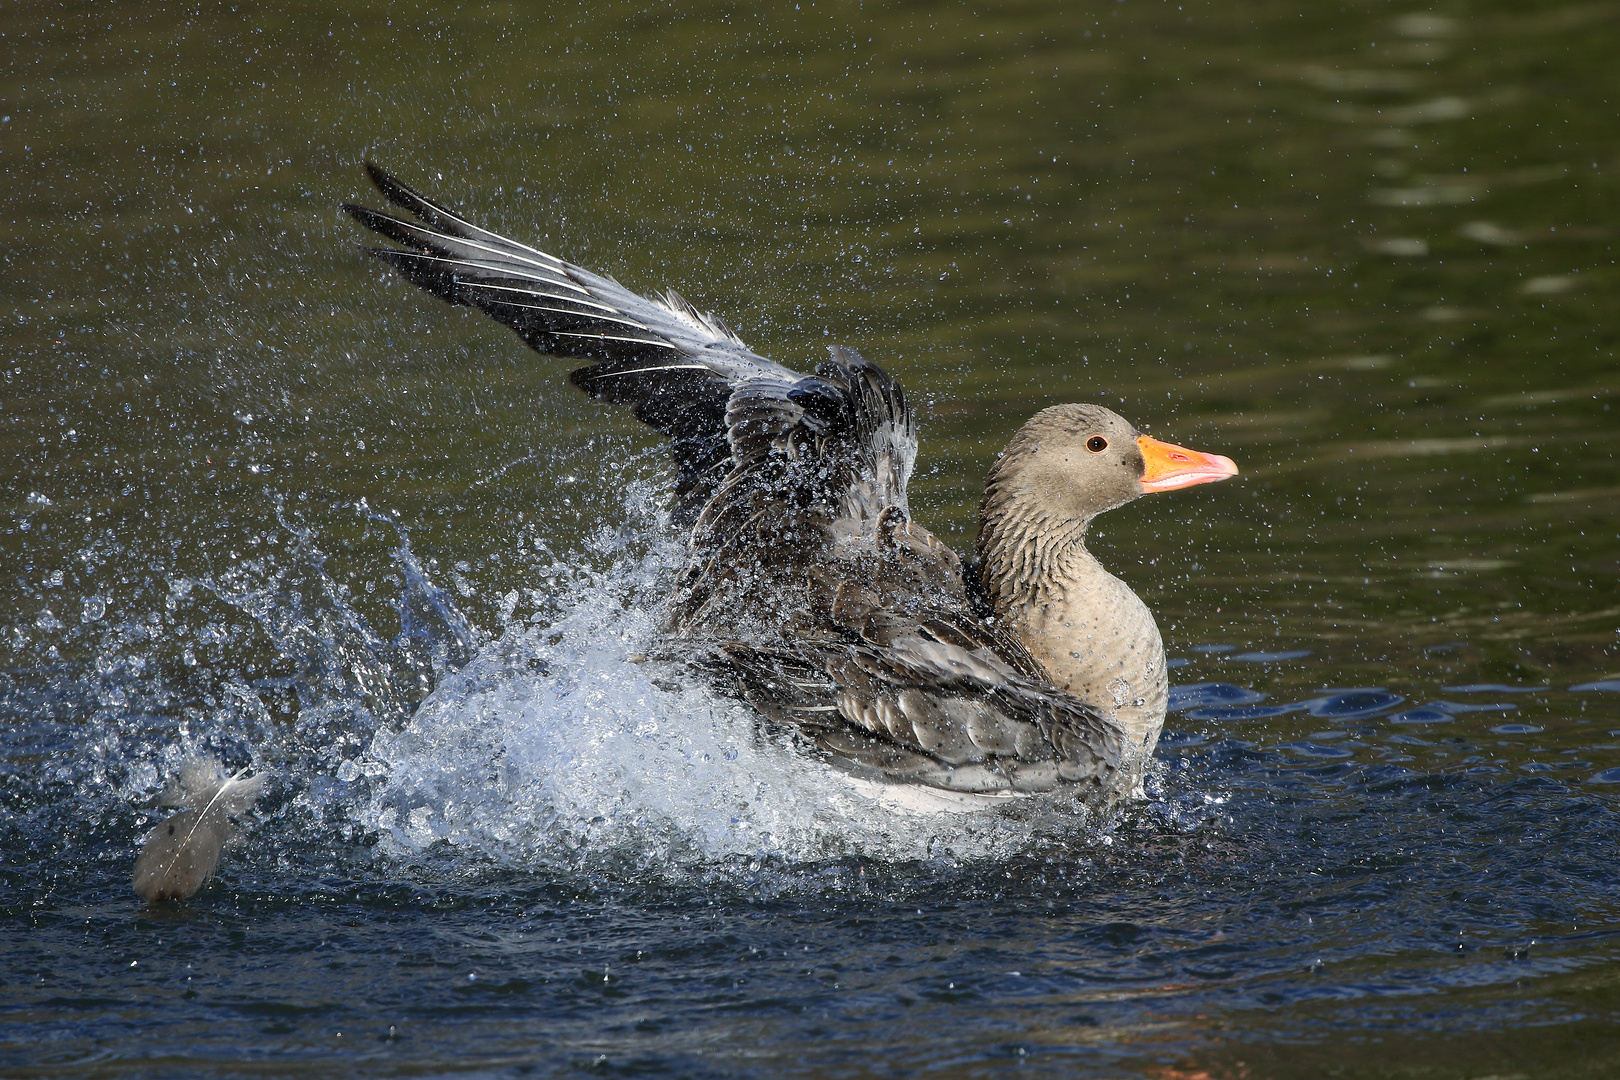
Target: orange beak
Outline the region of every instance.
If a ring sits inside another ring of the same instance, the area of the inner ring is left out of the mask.
[[[1144,493],[1162,492],[1225,479],[1237,475],[1239,470],[1231,459],[1223,456],[1206,454],[1159,441],[1146,436],[1139,436],[1137,444],[1144,458],[1145,470],[1140,484]]]

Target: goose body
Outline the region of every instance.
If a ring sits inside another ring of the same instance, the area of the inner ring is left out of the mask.
[[[986,481],[975,563],[965,568],[956,553],[911,519],[905,491],[919,443],[905,393],[883,369],[840,346],[807,376],[753,353],[721,320],[698,312],[676,294],[645,298],[606,278],[481,228],[368,163],[372,182],[409,218],[347,204],[353,218],[401,246],[365,249],[421,287],[451,302],[478,308],[515,330],[536,351],[588,361],[570,379],[593,398],[630,406],[638,418],[668,436],[678,472],[673,517],[689,531],[689,557],[671,601],[670,638],[678,653],[711,672],[773,722],[798,732],[866,788],[902,808],[968,809],[1031,793],[1068,789],[1090,802],[1105,803],[1135,789],[1163,722],[1167,693],[1164,648],[1149,609],[1085,549],[1085,529],[1094,516],[1149,492],[1227,478],[1238,471],[1231,461],[1148,439],[1115,413],[1096,405],[1061,405],[1038,412],[1011,440]]]

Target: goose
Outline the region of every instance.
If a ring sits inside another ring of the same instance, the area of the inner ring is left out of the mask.
[[[929,810],[975,809],[1038,793],[1063,792],[1100,807],[1141,792],[1143,772],[1164,723],[1168,688],[1164,644],[1148,606],[1086,549],[1087,527],[1097,515],[1147,495],[1225,479],[1239,472],[1232,460],[1151,439],[1107,407],[1066,403],[1038,411],[1012,437],[985,481],[974,557],[967,562],[911,517],[906,492],[918,449],[917,422],[903,390],[885,370],[842,345],[806,375],[754,353],[726,324],[670,291],[643,297],[606,277],[488,230],[368,162],[368,178],[400,214],[345,203],[345,213],[394,244],[360,249],[443,301],[480,309],[544,354],[584,361],[569,378],[592,399],[630,407],[636,418],[667,436],[676,472],[670,518],[686,535],[687,558],[669,597],[668,642],[691,664],[871,792],[887,792],[898,807]]]

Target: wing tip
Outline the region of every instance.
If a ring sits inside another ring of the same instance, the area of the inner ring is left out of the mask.
[[[368,156],[362,162],[368,177],[376,188],[392,203],[410,209],[428,201],[419,193],[390,173]]]
[[[395,182],[394,178],[369,155],[363,159],[363,166],[374,185],[384,190],[391,184]]]

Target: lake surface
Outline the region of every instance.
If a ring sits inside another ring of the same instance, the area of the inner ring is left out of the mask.
[[[194,15],[155,6],[39,5],[9,9],[0,30],[0,370],[0,1076],[477,1075],[1281,1077],[1601,1077],[1620,1071],[1620,372],[1614,247],[1620,233],[1619,4],[1034,3],[988,7],[815,2],[755,12],[739,5],[238,6]],[[900,376],[924,418],[913,511],[959,550],[971,545],[980,483],[997,449],[1030,412],[1060,401],[1100,401],[1167,439],[1237,459],[1238,480],[1134,503],[1097,523],[1092,548],[1157,611],[1180,685],[1144,801],[1101,821],[1059,804],[936,819],[888,812],[683,672],[631,660],[651,642],[678,545],[663,519],[664,457],[631,417],[592,405],[499,325],[431,300],[361,256],[339,202],[366,197],[366,155],[492,225],[644,290],[669,286],[732,321],[755,349],[801,369],[847,343]],[[253,825],[192,902],[143,908],[128,878],[166,774],[198,750],[276,774]]]

